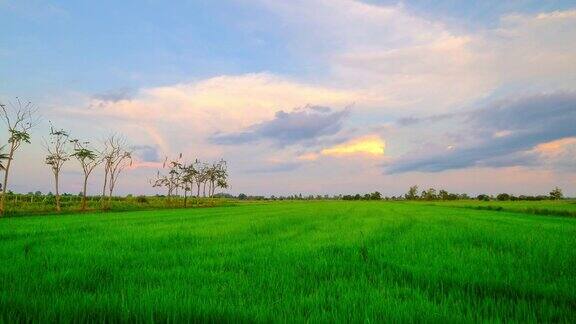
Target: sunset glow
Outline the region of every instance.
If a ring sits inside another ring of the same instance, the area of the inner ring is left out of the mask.
[[[369,136],[360,138],[341,144],[335,146],[330,148],[324,149],[321,152],[322,155],[335,155],[333,156],[356,154],[365,154],[372,155],[376,156],[384,154],[385,142],[377,136]]]

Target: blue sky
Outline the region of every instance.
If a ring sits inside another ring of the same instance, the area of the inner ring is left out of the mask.
[[[5,102],[17,96],[31,99],[40,107],[44,120],[50,120],[93,142],[111,132],[125,133],[135,147],[147,147],[146,156],[169,156],[182,152],[190,158],[216,159],[222,156],[231,161],[232,192],[284,194],[299,193],[342,193],[376,190],[395,195],[414,183],[474,193],[503,191],[540,193],[557,184],[576,195],[573,161],[576,143],[574,131],[552,132],[564,125],[554,118],[545,119],[548,129],[524,129],[523,125],[490,127],[494,120],[470,120],[484,114],[498,120],[498,114],[478,113],[504,110],[556,111],[572,122],[576,81],[575,4],[570,1],[358,1],[346,0],[276,1],[272,0],[190,1],[24,1],[0,0],[0,100]],[[21,152],[22,158],[33,157],[41,162],[15,169],[16,190],[51,190],[49,175],[41,164],[42,148],[37,141]],[[142,157],[138,168],[130,171],[120,192],[153,193],[143,180],[159,166]],[[64,189],[75,193],[77,167],[71,162]],[[45,122],[34,131],[39,140],[47,132]],[[539,107],[529,105],[530,98],[538,98]],[[486,175],[496,175],[492,183],[484,179]],[[251,141],[238,141],[248,133]],[[403,124],[402,120],[428,121]],[[451,156],[448,162],[438,156]],[[539,122],[527,121],[534,128]],[[98,175],[92,185],[98,187]]]
[[[264,9],[245,1],[174,1],[168,5],[163,1],[13,1],[3,0],[0,15],[4,35],[0,41],[4,59],[0,66],[3,72],[2,81],[7,92],[32,91],[39,93],[72,88],[77,91],[99,92],[118,87],[138,87],[161,85],[225,74],[238,74],[259,71],[268,71],[298,77],[312,77],[323,70],[320,62],[311,63],[304,56],[294,52],[284,38],[291,32]],[[564,10],[574,7],[572,1],[428,1],[366,1],[377,5],[402,6],[408,11],[428,17],[444,19],[463,29],[475,29],[495,25],[502,15],[513,13],[536,13],[545,11]]]

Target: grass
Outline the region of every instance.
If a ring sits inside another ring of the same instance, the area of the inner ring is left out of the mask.
[[[576,322],[576,218],[548,217],[419,203],[391,202],[280,202],[197,209],[185,209],[0,219],[0,322],[167,321],[335,322],[428,321],[469,322],[473,321]]]
[[[550,215],[570,217],[576,217],[576,199],[566,199],[564,200],[553,200],[531,201],[490,201],[468,200],[442,201],[430,202],[430,204],[437,205],[485,210],[504,211],[538,215]]]
[[[10,195],[6,202],[6,210],[4,216],[11,217],[17,216],[74,214],[81,212],[81,197],[77,196],[61,196],[61,212],[56,212],[55,207],[55,200],[54,196],[14,195]],[[165,209],[184,208],[184,198],[180,197],[148,196],[132,197],[113,197],[111,201],[107,200],[102,201],[100,196],[87,197],[87,212],[94,212],[125,211],[136,211]],[[235,204],[234,200],[222,198],[189,197],[186,202],[186,208],[223,206]]]

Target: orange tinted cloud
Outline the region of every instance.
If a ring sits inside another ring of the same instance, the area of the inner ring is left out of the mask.
[[[568,146],[572,145],[576,145],[576,137],[569,137],[545,143],[539,144],[533,150],[541,154],[549,156],[555,156],[565,152]]]
[[[377,156],[384,155],[385,143],[379,136],[371,135],[351,140],[345,143],[341,144],[325,149],[320,152],[323,155],[328,155],[335,156],[357,154],[365,154]]]

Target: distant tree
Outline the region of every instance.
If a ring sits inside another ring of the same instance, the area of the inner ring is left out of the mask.
[[[8,132],[8,155],[3,157],[7,160],[5,167],[3,164],[4,178],[2,189],[2,195],[0,199],[0,218],[4,214],[5,206],[5,195],[4,193],[8,191],[8,186],[9,174],[12,163],[14,160],[15,152],[20,148],[21,144],[25,143],[29,144],[31,139],[30,130],[36,125],[38,121],[36,117],[37,109],[31,102],[24,103],[17,97],[15,103],[10,103],[10,109],[4,104],[0,103],[0,114],[3,119]]]
[[[505,193],[501,193],[496,196],[496,199],[500,201],[505,201],[513,199],[511,198],[513,197],[509,194]]]
[[[182,167],[183,165],[181,161],[182,159],[182,153],[180,153],[178,157],[169,163],[169,169],[168,173],[169,181],[169,197],[173,195],[178,195],[178,189],[180,188],[183,181],[182,176],[183,176]]]
[[[247,195],[243,193],[241,193],[238,195],[238,199],[241,200],[245,200],[247,199]]]
[[[197,191],[196,196],[198,199],[200,196],[200,189],[202,185],[202,184],[206,179],[206,175],[205,170],[202,165],[200,161],[197,158],[192,164],[192,165],[195,171],[194,176],[194,183],[195,181]]]
[[[429,201],[438,199],[438,197],[434,188],[430,188],[426,191],[427,190],[423,190],[421,195],[421,199],[425,200],[429,200]]]
[[[56,212],[61,212],[59,188],[59,177],[63,164],[70,159],[70,157],[67,148],[69,134],[62,129],[58,130],[51,125],[50,130],[50,136],[48,140],[44,139],[44,147],[48,154],[45,159],[45,164],[49,165],[54,176],[55,197]]]
[[[88,179],[93,170],[101,163],[102,163],[103,159],[99,156],[98,151],[90,147],[90,142],[82,142],[77,139],[70,141],[74,144],[73,152],[70,156],[76,158],[81,165],[84,175],[83,188],[82,192],[81,209],[82,211],[86,210],[87,200],[87,187]]]
[[[227,163],[225,160],[221,159],[216,165],[216,181],[214,185],[213,183],[212,194],[213,197],[214,193],[215,188],[219,188],[224,189],[228,188],[228,176]]]
[[[450,193],[447,191],[443,189],[438,192],[438,198],[442,200],[450,200]]]
[[[181,178],[181,188],[183,189],[184,193],[184,206],[186,209],[187,205],[188,192],[192,190],[194,184],[195,176],[196,171],[194,167],[194,164],[183,164],[180,166]]]
[[[550,199],[555,200],[559,200],[563,198],[563,193],[561,189],[557,187],[555,187],[549,194]]]
[[[405,194],[405,199],[410,200],[417,200],[418,198],[418,186],[416,185],[410,187],[408,193]]]
[[[168,174],[161,174],[159,169],[157,172],[156,178],[150,181],[153,187],[167,187],[167,194],[168,198],[171,198],[173,194],[177,193],[177,190],[181,185],[183,173],[182,171],[183,165],[181,162],[182,154],[179,154],[178,158],[177,158],[169,162],[167,156],[163,164],[163,168],[166,168],[168,165]]]
[[[373,192],[370,196],[370,199],[373,200],[381,200],[382,198],[381,193],[377,191]]]
[[[125,137],[115,134],[111,134],[104,142],[104,149],[102,155],[104,166],[104,182],[103,186],[102,199],[104,199],[106,192],[106,188],[108,185],[108,201],[110,202],[118,179],[121,173],[124,169],[132,164],[132,152],[128,147]]]
[[[205,197],[206,197],[206,188],[209,180],[210,172],[210,167],[207,163],[203,163],[201,168],[200,169],[201,180],[202,186],[202,196]]]
[[[485,194],[481,194],[477,196],[476,199],[482,201],[489,201],[490,199],[491,198],[487,195]]]
[[[458,194],[456,199],[458,199],[467,200],[471,198],[467,195],[469,194],[463,193],[459,195]]]

